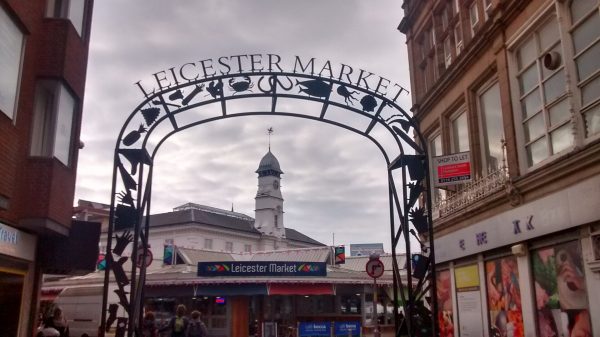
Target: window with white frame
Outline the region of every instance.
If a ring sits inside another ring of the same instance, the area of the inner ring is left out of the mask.
[[[483,0],[484,14],[484,16],[486,21],[489,17],[488,13],[489,11],[492,7],[492,0]]]
[[[570,5],[571,28],[570,32],[572,37],[574,52],[574,58],[577,74],[577,86],[579,87],[581,95],[581,110],[583,114],[586,128],[586,138],[600,133],[600,18],[599,1],[595,0],[574,0]]]
[[[454,10],[454,14],[458,14],[460,11],[460,0],[454,0],[453,4]]]
[[[451,37],[449,34],[445,39],[443,43],[444,55],[444,63],[446,68],[449,68],[452,62],[452,48]]]
[[[61,82],[54,80],[42,80],[38,82],[35,94],[34,113],[31,148],[30,154],[33,156],[54,157],[61,161],[65,165],[69,166],[70,162],[72,146],[72,131],[75,118],[76,99],[65,86]]]
[[[16,108],[20,79],[21,68],[24,40],[24,35],[2,6],[0,6],[0,111],[11,119],[14,119]]]
[[[464,152],[469,151],[469,136],[468,127],[467,116],[466,112],[462,111],[451,118],[451,149],[452,153]]]
[[[225,242],[225,251],[232,252],[233,252],[233,242]]]
[[[521,113],[519,117],[523,130],[527,166],[534,166],[549,157],[571,147],[573,140],[569,103],[567,97],[565,71],[562,59],[562,51],[558,24],[555,16],[553,14],[538,28],[526,37],[525,41],[519,46],[515,52],[517,67],[517,77],[519,100],[519,105],[515,110]]]
[[[461,52],[463,49],[463,44],[462,27],[460,22],[459,22],[455,25],[454,30],[454,34],[456,49],[456,55],[458,56]]]
[[[80,36],[83,36],[85,14],[86,0],[48,0],[47,4],[46,15],[48,17],[60,18],[69,19]]]
[[[244,252],[250,253],[251,251],[252,253],[252,246],[249,244],[245,244],[244,247]]]
[[[481,174],[484,176],[500,169],[503,161],[503,145],[504,137],[502,111],[500,96],[499,84],[497,82],[482,88],[478,93],[477,102],[478,113],[480,124],[480,132],[482,148],[482,170]]]
[[[440,156],[443,154],[442,143],[442,139],[441,134],[438,134],[429,139],[429,154],[430,156],[429,161],[433,164],[433,157]],[[445,190],[437,188],[434,188],[432,183],[431,194],[432,192],[432,203],[437,204],[445,198]],[[431,171],[432,182],[435,176],[433,171]]]
[[[477,2],[473,1],[471,5],[469,7],[469,12],[471,31],[471,35],[473,36],[475,35],[476,27],[479,21],[479,16]]]
[[[208,238],[207,237],[204,241],[204,248],[210,250],[214,249],[213,248],[213,240]]]

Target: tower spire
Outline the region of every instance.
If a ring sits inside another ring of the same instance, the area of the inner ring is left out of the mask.
[[[268,147],[270,153],[271,144],[270,142],[271,136],[274,132],[274,128],[272,126],[267,129],[268,139]]]

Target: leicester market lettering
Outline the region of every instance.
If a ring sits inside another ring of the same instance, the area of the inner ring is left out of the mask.
[[[295,56],[292,65],[287,65],[282,61],[282,57],[276,54],[243,54],[219,57],[215,60],[210,58],[194,62],[185,63],[177,67],[173,67],[153,73],[151,83],[144,83],[140,80],[134,83],[141,91],[143,95],[147,98],[158,92],[183,84],[222,75],[226,75],[238,73],[257,73],[261,72],[280,73],[285,73],[285,68],[290,68],[292,73],[298,73],[316,75],[320,77],[334,79],[358,86],[370,90],[374,89],[376,93],[390,98],[394,103],[403,91],[409,93],[405,88],[387,79],[362,69],[357,70],[348,65],[344,64],[337,66],[332,66],[331,62],[327,60],[322,64],[318,64],[314,57],[304,62],[299,56]]]

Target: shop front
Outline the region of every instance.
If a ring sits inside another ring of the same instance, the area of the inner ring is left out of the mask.
[[[576,196],[586,195],[591,200],[600,200],[600,191],[587,181],[559,192],[510,210],[437,239],[436,244],[438,256],[437,261],[438,321],[442,337],[447,336],[597,336],[600,332],[600,324],[591,317],[600,317],[600,294],[592,289],[600,289],[599,273],[600,257],[598,253],[600,230],[597,207],[593,207]]]
[[[21,334],[21,331],[27,331],[27,324],[31,307],[31,297],[26,295],[32,293],[34,286],[34,265],[35,257],[36,237],[4,224],[0,222],[0,297],[2,300],[2,305],[0,305],[0,336],[17,336]]]

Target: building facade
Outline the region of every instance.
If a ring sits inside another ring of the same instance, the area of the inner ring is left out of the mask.
[[[86,233],[96,228],[96,245],[100,229],[96,226],[72,222],[72,206],[74,193],[84,92],[93,0],[66,0],[28,1],[0,0],[0,295],[0,336],[30,336],[37,323],[36,312],[42,272],[72,273],[85,266],[76,264],[83,261],[60,260],[60,251],[70,242],[74,247],[80,243],[73,233],[81,229]]]
[[[471,181],[443,187],[436,183],[436,172],[431,171],[438,296],[440,310],[438,319],[442,336],[600,336],[600,323],[592,317],[600,317],[600,119],[600,2],[592,0],[404,0],[405,16],[398,29],[407,37],[414,115],[427,139],[430,164],[436,157],[469,152]]]

